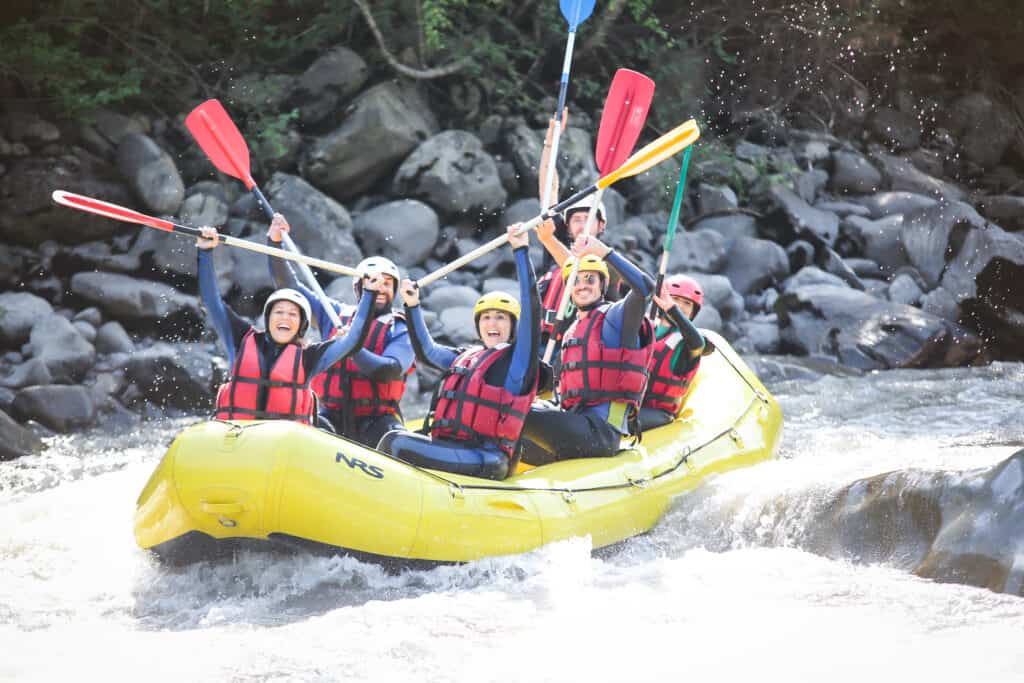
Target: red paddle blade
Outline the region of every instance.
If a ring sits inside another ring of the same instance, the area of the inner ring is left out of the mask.
[[[619,69],[615,74],[602,113],[595,152],[596,165],[602,175],[620,167],[631,154],[643,128],[655,89],[655,82],[643,74],[627,69]]]
[[[168,221],[146,215],[118,205],[85,196],[58,190],[52,193],[52,197],[55,202],[61,205],[125,222],[140,224],[168,231],[174,231],[174,224]]]
[[[198,106],[186,117],[185,124],[199,145],[214,165],[222,172],[241,180],[250,191],[256,185],[251,175],[250,156],[248,147],[240,132],[221,103],[215,99],[210,99]]]

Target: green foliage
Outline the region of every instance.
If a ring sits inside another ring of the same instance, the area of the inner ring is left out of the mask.
[[[534,115],[556,92],[567,26],[554,0],[365,0],[386,43],[380,46],[353,0],[36,0],[7,13],[16,19],[0,29],[0,74],[20,97],[73,117],[100,106],[146,107],[160,113],[177,115],[203,98],[225,96],[234,80],[246,74],[295,76],[327,48],[344,44],[365,57],[378,79],[395,75],[384,54],[412,69],[428,70],[467,60],[465,68],[448,77],[424,83],[436,109],[454,125],[473,125],[460,117],[481,117],[492,113]],[[1024,64],[1024,53],[1018,45],[1024,22],[1019,0],[845,0],[831,3],[818,0],[721,0],[713,4],[672,0],[607,0],[579,28],[570,92],[573,107],[599,110],[615,67],[631,67],[652,76],[659,86],[649,122],[653,132],[662,132],[687,117],[701,115],[714,125],[736,105],[772,107],[781,112],[800,103],[800,93],[821,102],[849,76],[883,93],[890,65],[918,60],[971,83],[982,80],[1008,83]],[[296,123],[289,103],[268,96],[272,111],[250,107],[247,112],[268,136],[279,136]],[[479,107],[463,107],[453,100],[471,91],[482,96]]]
[[[299,118],[299,109],[293,109],[287,112],[277,113],[257,112],[255,116],[249,118],[247,129],[258,139],[263,143],[261,150],[268,160],[279,159],[289,151],[285,143],[290,122]]]

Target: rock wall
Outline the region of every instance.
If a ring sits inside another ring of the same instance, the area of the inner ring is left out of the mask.
[[[691,163],[684,212],[685,227],[676,238],[669,268],[694,275],[709,292],[697,324],[723,333],[743,353],[810,355],[860,370],[981,364],[993,358],[1024,360],[1024,182],[1013,127],[985,125],[1008,115],[981,92],[950,96],[943,127],[925,130],[918,119],[878,101],[858,140],[838,139],[827,131],[793,128],[765,112],[746,112],[731,131],[704,134]],[[6,112],[0,118],[0,408],[15,452],[33,452],[37,444],[9,415],[42,433],[80,428],[102,418],[207,410],[226,368],[196,296],[194,245],[187,239],[58,207],[49,198],[55,188],[77,192],[198,225],[210,224],[234,236],[262,241],[267,221],[239,182],[216,173],[183,127],[184,111],[169,119],[102,111],[85,121],[56,123],[32,113]],[[254,173],[273,206],[290,218],[295,241],[305,253],[351,265],[367,254],[384,254],[415,279],[502,233],[505,225],[539,213],[535,184],[545,121],[491,115],[475,131],[444,127],[414,84],[398,81],[369,82],[367,65],[358,55],[339,47],[294,79],[263,73],[251,78],[281,85],[280,107],[298,106],[298,127],[284,135],[284,154],[262,155],[263,142],[252,141]],[[615,185],[604,196],[611,215],[605,240],[651,272],[657,264],[678,172],[678,159]],[[467,312],[478,294],[496,287],[513,288],[514,264],[504,248],[457,271],[424,293],[432,333],[452,344],[466,344],[474,338]],[[221,290],[239,313],[254,315],[272,286],[263,257],[222,247],[215,252]],[[558,166],[564,195],[595,180],[595,123],[578,111],[563,138]],[[408,401],[420,405],[436,378],[421,372]],[[323,273],[322,281],[334,297],[351,297],[348,281]],[[542,250],[536,244],[530,249],[537,269],[546,267]],[[245,97],[243,78],[232,97]]]

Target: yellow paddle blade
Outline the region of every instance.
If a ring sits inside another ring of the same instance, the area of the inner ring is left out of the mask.
[[[600,188],[606,188],[620,179],[636,175],[653,167],[691,145],[699,138],[700,132],[695,120],[691,119],[655,140],[633,154],[617,169],[599,179],[596,184]]]

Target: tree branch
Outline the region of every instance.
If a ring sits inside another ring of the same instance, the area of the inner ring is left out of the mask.
[[[378,26],[366,0],[352,0],[361,12],[375,38],[379,48],[389,65],[400,74],[416,79],[433,79],[448,76],[458,72],[467,67],[472,61],[467,57],[460,59],[445,66],[426,69],[415,69],[400,63],[388,49]]]

